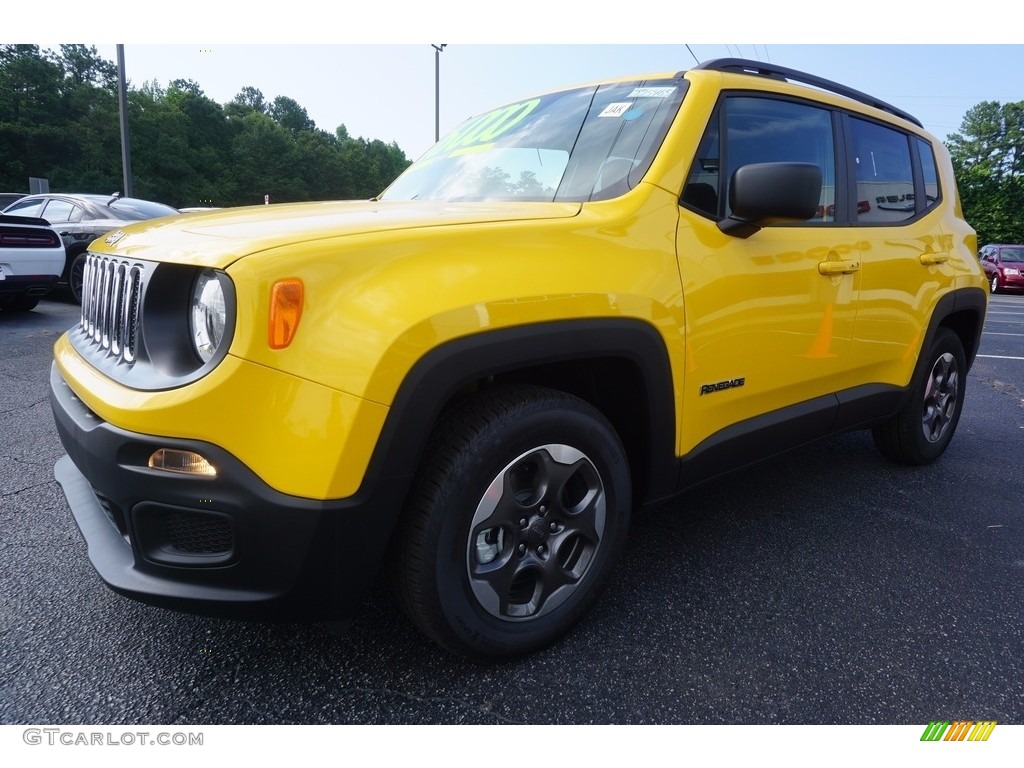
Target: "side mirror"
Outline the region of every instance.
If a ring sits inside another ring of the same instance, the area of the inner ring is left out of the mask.
[[[779,163],[746,164],[735,171],[730,182],[729,201],[732,214],[717,224],[723,233],[740,238],[748,238],[764,226],[776,223],[806,221],[816,214],[821,194],[822,176],[820,167],[812,163]]]

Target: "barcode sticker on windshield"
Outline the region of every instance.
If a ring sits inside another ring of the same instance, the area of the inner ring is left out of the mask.
[[[631,102],[620,102],[608,104],[599,115],[599,117],[619,117],[624,114],[633,106]]]
[[[634,89],[629,95],[630,98],[650,97],[661,98],[672,96],[675,92],[675,87],[639,87]]]

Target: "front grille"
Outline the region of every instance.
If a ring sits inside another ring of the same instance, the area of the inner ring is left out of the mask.
[[[129,363],[136,361],[138,349],[140,310],[145,273],[141,266],[124,261],[92,254],[88,254],[83,276],[81,326],[94,348]]]

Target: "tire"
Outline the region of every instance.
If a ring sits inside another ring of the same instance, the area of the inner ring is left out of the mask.
[[[87,256],[86,252],[83,251],[74,256],[68,271],[68,285],[71,296],[75,303],[81,304],[82,300],[82,295],[84,272]]]
[[[962,343],[957,335],[948,328],[939,328],[927,354],[926,363],[917,374],[909,402],[904,408],[889,421],[872,429],[874,440],[880,451],[890,459],[910,465],[922,465],[934,461],[945,451],[955,432],[962,410],[965,393],[967,366]]]
[[[991,294],[995,294],[999,293],[999,285],[998,274],[993,275],[990,285]]]
[[[450,415],[433,436],[403,520],[392,565],[399,601],[412,622],[427,636],[455,655],[481,660],[522,655],[550,644],[570,629],[589,609],[607,582],[627,536],[632,501],[630,476],[622,443],[608,421],[588,403],[560,392],[534,386],[480,393]]]
[[[39,298],[26,296],[23,295],[14,297],[1,306],[5,311],[16,312],[27,312],[32,310],[39,304]]]

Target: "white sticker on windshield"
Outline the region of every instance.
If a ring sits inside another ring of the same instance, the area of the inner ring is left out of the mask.
[[[634,105],[630,102],[609,103],[599,115],[599,117],[619,117],[624,114]]]
[[[650,97],[661,98],[672,96],[675,92],[675,87],[639,87],[634,89],[629,95],[630,98]]]

